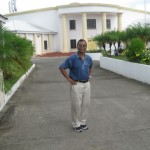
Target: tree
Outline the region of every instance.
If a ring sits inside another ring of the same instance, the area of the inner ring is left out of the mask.
[[[104,34],[99,34],[95,36],[92,40],[96,42],[100,49],[103,48],[105,50],[106,50],[106,46],[105,43],[106,45],[105,41],[106,43],[105,39]]]
[[[147,43],[150,39],[150,24],[144,24],[138,23],[136,24],[130,25],[126,30],[126,32],[128,39],[136,38],[140,38],[145,43],[145,47]]]

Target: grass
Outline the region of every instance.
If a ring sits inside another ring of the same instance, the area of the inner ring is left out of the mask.
[[[102,52],[102,50],[87,50],[86,53],[98,53]]]
[[[111,56],[112,58],[117,59],[124,60],[125,61],[129,61],[126,56],[119,55],[117,56]]]
[[[120,55],[118,56],[111,56],[111,58],[122,60],[127,61],[129,61],[127,57],[125,56]],[[141,64],[150,65],[150,64],[142,61],[138,63]],[[136,61],[135,63],[137,63]],[[130,60],[130,62],[131,62],[131,61]]]
[[[13,77],[6,80],[4,80],[4,90],[6,94],[18,80],[27,72],[25,71],[29,71],[27,70],[30,69],[31,65],[32,67],[32,63],[29,63],[28,66],[28,69],[25,70],[20,70],[17,75],[17,76],[14,77],[13,75]]]

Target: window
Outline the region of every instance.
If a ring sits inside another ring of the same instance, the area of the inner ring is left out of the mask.
[[[47,42],[48,41],[44,40],[44,50],[47,50]]]
[[[111,29],[111,20],[110,19],[106,19],[106,23],[107,29]]]
[[[96,19],[87,19],[87,29],[96,29]]]
[[[75,20],[70,20],[70,30],[75,29],[76,29],[76,24]]]
[[[77,48],[76,47],[76,39],[71,39],[73,40],[70,40],[71,49]]]

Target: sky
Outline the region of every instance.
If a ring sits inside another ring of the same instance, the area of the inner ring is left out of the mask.
[[[52,7],[60,5],[64,5],[76,2],[81,3],[98,3],[113,4],[122,6],[126,7],[133,8],[137,9],[150,11],[150,0],[104,0],[106,1],[102,0],[16,0],[17,11],[19,12],[29,10],[37,9],[41,8]],[[9,8],[8,4],[10,0],[0,0],[0,14],[4,15],[9,13]]]

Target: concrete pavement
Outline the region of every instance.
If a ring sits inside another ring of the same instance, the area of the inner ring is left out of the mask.
[[[148,85],[129,79],[106,70],[100,69],[99,62],[94,61],[93,76],[93,80],[91,81],[92,89],[91,105],[89,111],[89,115],[88,122],[89,130],[77,134],[71,127],[71,120],[69,92],[69,84],[63,76],[59,73],[58,66],[67,57],[61,57],[59,58],[34,58],[33,61],[36,65],[34,70],[24,82],[7,104],[1,113],[0,124],[0,150],[150,150],[150,85]]]

